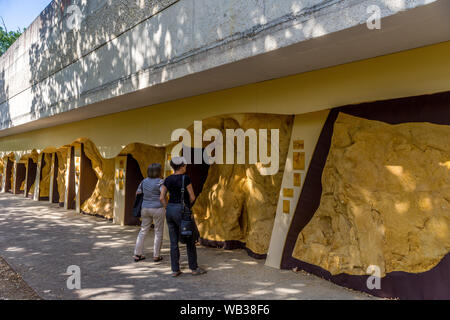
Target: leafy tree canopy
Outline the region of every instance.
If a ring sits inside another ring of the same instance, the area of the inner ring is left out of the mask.
[[[15,31],[8,31],[0,26],[0,56],[4,54],[7,50],[14,42],[17,38],[18,39],[23,32],[19,30]]]

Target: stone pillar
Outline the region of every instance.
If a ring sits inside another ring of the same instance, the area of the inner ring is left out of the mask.
[[[3,188],[3,184],[4,178],[3,180],[4,171],[4,169],[1,173],[0,171],[0,192],[2,192]]]
[[[64,207],[67,211],[67,209],[75,209],[75,161],[74,159],[75,149],[72,145],[69,149],[67,153],[66,173],[65,182],[66,186],[65,187],[65,196]]]
[[[81,212],[80,195],[81,173],[81,152],[82,152],[80,144],[74,146],[74,152],[75,172],[75,210],[78,214],[79,213]]]
[[[171,153],[167,152],[167,148],[166,147],[166,152],[164,165],[163,170],[164,168],[164,174],[163,172],[164,178],[166,178],[172,174],[173,174],[173,171],[170,165],[171,157]],[[166,222],[164,225],[164,233],[163,235],[164,239],[169,239],[169,234],[168,225]]]
[[[87,157],[84,151],[84,144],[79,144],[81,145],[75,147],[75,166],[76,188],[76,211],[79,213],[83,212],[81,208],[85,201],[88,200],[94,191],[98,180],[97,176],[92,166],[91,160]]]
[[[49,198],[49,203],[59,203],[59,196],[57,180],[58,170],[58,162],[56,153],[52,153],[51,166],[50,173],[50,177]]]
[[[126,202],[125,204],[126,196],[126,174],[127,160],[127,156],[119,156],[115,158],[115,182],[114,205],[114,214],[113,223],[120,225],[125,225],[125,218]]]
[[[44,159],[44,153],[41,153],[38,158],[38,161],[37,165],[35,182],[34,189],[33,200],[38,201],[39,201],[40,185],[41,176],[43,157]]]
[[[281,186],[273,229],[265,265],[276,268],[280,268],[283,251],[286,240],[301,192],[308,168],[316,145],[324,124],[328,115],[328,110],[316,112],[295,116],[290,142],[289,150],[287,157]]]
[[[30,159],[27,159],[27,161],[25,176],[24,193],[23,192],[24,197],[27,197],[28,180],[29,167],[29,163]]]
[[[3,170],[2,179],[1,192],[4,193],[6,192],[6,184],[7,168],[7,163],[5,163]]]
[[[130,155],[116,157],[115,166],[115,192],[114,221],[116,224],[125,225],[140,225],[139,219],[133,216],[133,207],[135,199],[137,187],[142,180],[143,179],[138,162]]]

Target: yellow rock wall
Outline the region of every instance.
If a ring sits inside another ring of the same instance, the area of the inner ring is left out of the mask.
[[[58,167],[57,182],[59,197],[59,201],[60,203],[64,203],[65,199],[65,187],[67,160],[68,150],[64,148],[61,148],[56,151],[56,155],[58,159]]]
[[[383,274],[394,271],[402,271],[414,273],[423,272],[433,268],[450,250],[450,126],[444,126],[427,123],[409,123],[393,125],[340,114],[335,124],[331,147],[323,173],[322,180],[323,191],[320,206],[310,222],[300,233],[292,257],[321,267],[334,274],[345,273],[357,275],[366,274],[366,270],[369,265],[379,265]]]
[[[22,155],[21,161],[28,162],[25,160],[32,159],[33,163],[37,163],[39,155],[37,151],[36,150],[32,150],[32,152],[23,156]]]
[[[44,159],[45,163],[42,167],[41,176],[39,187],[39,196],[42,197],[49,197],[50,181],[50,179],[52,155],[51,153],[44,153]]]
[[[260,254],[266,254],[269,245],[284,168],[292,128],[293,116],[266,115],[262,114],[237,114],[229,116],[214,117],[203,121],[203,131],[213,127],[222,130],[225,137],[225,128],[234,129],[238,128],[249,129],[280,129],[280,160],[278,173],[272,176],[264,176],[260,174],[261,165],[212,165],[206,183],[194,209],[202,238],[215,241],[236,240],[244,242],[251,251]],[[114,159],[103,159],[95,146],[88,138],[80,138],[74,142],[83,143],[86,156],[90,159],[98,181],[92,196],[82,204],[81,208],[84,212],[101,215],[107,218],[113,218],[114,188]],[[128,144],[122,151],[121,155],[130,154],[138,161],[142,175],[146,178],[148,165],[152,163],[159,163],[164,164],[166,151],[170,151],[175,144],[165,147],[158,147],[137,143]],[[64,202],[66,164],[67,160],[67,149],[61,148],[56,150],[58,159],[58,189],[60,196],[60,202]],[[41,182],[41,196],[48,196],[48,189],[51,157],[45,157],[46,164],[43,168],[43,178]],[[210,142],[204,142],[202,147],[206,147]],[[193,132],[192,126],[189,130]]]
[[[240,127],[245,130],[250,128],[259,129],[280,129],[280,161],[278,174],[271,176],[264,176],[260,174],[258,169],[259,165],[218,165],[214,164],[210,167],[207,179],[193,209],[201,237],[208,240],[221,241],[237,240],[245,243],[248,248],[255,253],[260,254],[267,253],[273,226],[280,187],[292,129],[293,117],[287,116],[256,114],[247,114],[245,115],[233,115],[221,118],[216,118],[204,123],[204,131],[210,127],[217,128],[225,132],[225,129],[234,129]]]
[[[30,188],[28,195],[28,196],[32,198],[34,194],[35,187],[35,183],[34,181]]]
[[[23,155],[20,159],[20,162],[24,164],[25,166],[25,170],[27,170],[28,163],[28,159],[31,158],[35,163],[37,160],[39,155],[36,150],[33,150],[31,153]],[[23,180],[20,187],[20,191],[24,191],[25,188],[26,178],[25,176],[24,182]]]
[[[20,160],[24,162],[26,169],[28,166],[28,159],[30,159],[35,163],[37,163],[39,155],[39,154],[36,150],[32,150],[32,152],[28,154],[22,156]],[[29,192],[29,196],[30,194],[32,196],[34,193],[34,183],[33,183]],[[25,180],[22,184],[21,189],[19,190],[24,190],[25,182]]]
[[[165,153],[166,147],[157,147],[144,144],[140,143],[133,143],[128,145],[122,150],[121,154],[125,155],[130,153],[138,163],[143,177],[147,177],[147,169],[150,164],[155,163],[161,163],[163,170],[164,168]]]

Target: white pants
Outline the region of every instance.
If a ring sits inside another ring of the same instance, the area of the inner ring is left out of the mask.
[[[163,238],[163,234],[165,215],[165,210],[162,206],[161,208],[142,208],[141,213],[141,217],[142,221],[141,225],[141,229],[138,235],[136,244],[135,249],[135,255],[142,255],[143,251],[144,241],[153,221],[154,225],[155,236],[154,241],[154,246],[153,257],[159,257]]]

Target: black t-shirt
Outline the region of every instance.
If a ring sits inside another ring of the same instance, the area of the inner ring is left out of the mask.
[[[166,178],[164,182],[164,186],[168,189],[169,195],[169,203],[177,203],[177,204],[181,203],[181,199],[182,175],[177,173],[177,175],[173,174]],[[190,198],[188,193],[187,188],[191,183],[190,177],[184,174],[184,182],[185,190],[184,192],[185,204],[190,207]]]

